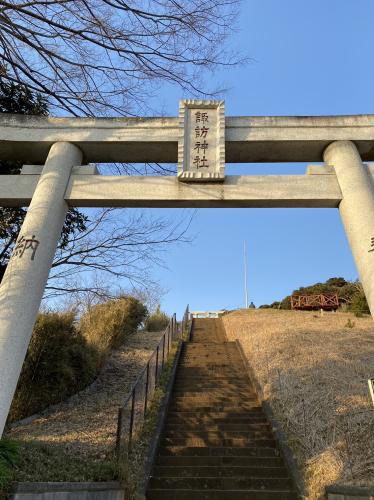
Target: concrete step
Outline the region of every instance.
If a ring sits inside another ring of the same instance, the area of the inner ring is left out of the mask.
[[[257,395],[253,392],[248,391],[248,392],[233,391],[233,390],[230,391],[222,389],[218,389],[204,392],[202,391],[197,391],[191,387],[191,390],[181,391],[173,391],[173,396],[182,398],[180,397],[198,398],[214,396],[219,396],[227,398],[229,397],[233,399],[238,400],[245,402],[247,399],[252,400],[257,400]]]
[[[181,366],[184,366],[186,364],[196,363],[196,365],[206,366],[208,364],[214,364],[219,363],[227,367],[231,365],[232,370],[237,368],[233,363],[242,363],[241,357],[225,353],[215,353],[210,352],[210,353],[203,356],[190,355],[186,354],[181,356]]]
[[[191,370],[191,374],[178,373],[174,383],[174,388],[182,388],[186,387],[188,388],[205,389],[208,391],[211,389],[225,389],[245,392],[249,391],[253,393],[255,392],[255,388],[248,378],[236,376],[232,378],[219,372],[207,372],[202,375],[204,376],[197,376],[196,371]]]
[[[197,465],[189,466],[179,466],[171,465],[173,466],[155,465],[153,472],[153,476],[159,478],[163,477],[190,478],[215,478],[228,477],[237,478],[241,477],[246,478],[288,478],[288,473],[286,467],[253,467],[240,465],[240,466],[225,465],[223,466]]]
[[[250,392],[255,393],[254,389],[252,385],[248,383],[227,383],[223,381],[215,382],[210,381],[208,382],[202,382],[202,381],[197,384],[196,381],[176,381],[174,385],[174,391],[183,390],[194,390],[199,392],[220,390],[235,391]]]
[[[218,436],[204,437],[163,437],[162,440],[161,446],[173,446],[202,447],[210,447],[214,446],[223,447],[242,447],[244,448],[252,446],[257,447],[275,447],[276,444],[274,439],[248,437],[237,437],[233,436],[229,437]]]
[[[244,377],[242,372],[230,370],[227,370],[223,367],[220,371],[219,367],[213,367],[208,365],[200,366],[192,365],[188,367],[181,365],[177,375],[178,382],[181,378],[186,381],[193,381],[195,382],[208,381],[216,383],[220,381],[227,383],[235,383],[239,381],[248,382],[250,378]]]
[[[238,350],[235,342],[219,342],[221,343],[213,342],[215,343],[207,342],[200,342],[198,343],[192,342],[186,344],[183,353],[189,355],[203,356],[207,354],[211,355],[216,353],[222,355],[222,354],[231,355],[236,357],[240,356],[240,352]]]
[[[242,361],[241,355],[237,351],[235,352],[229,349],[220,349],[214,346],[210,345],[205,348],[200,346],[196,351],[192,351],[184,350],[181,356],[181,361],[189,360],[193,360],[198,362],[202,362],[218,360],[226,364],[229,360],[233,360]]]
[[[192,430],[181,428],[180,429],[172,430],[165,429],[162,435],[166,438],[179,438],[183,439],[190,438],[194,438],[203,439],[210,442],[213,439],[229,439],[233,438],[258,439],[273,439],[273,436],[269,428],[257,430],[251,430],[247,429],[243,430],[225,430],[211,431],[207,429],[195,428]]]
[[[254,392],[254,388],[252,384],[249,383],[248,379],[242,380],[235,379],[229,380],[226,378],[215,376],[209,378],[203,377],[204,378],[199,378],[195,376],[191,376],[181,377],[177,376],[175,380],[175,387],[194,387],[198,388],[206,386],[208,391],[211,387],[216,388],[236,388],[244,390],[249,390]],[[209,383],[206,381],[209,380]]]
[[[212,345],[212,344],[205,344],[200,343],[197,345],[191,344],[186,344],[182,356],[196,356],[197,358],[201,358],[205,356],[212,356],[216,355],[225,356],[232,356],[240,360],[240,356],[241,356],[236,347],[236,343],[231,344],[229,343],[224,343]]]
[[[166,424],[178,428],[198,428],[201,426],[215,426],[219,427],[223,425],[241,425],[250,427],[255,426],[267,426],[269,425],[266,419],[262,416],[256,416],[258,415],[250,416],[240,415],[232,418],[216,417],[215,418],[209,417],[195,417],[169,416],[166,421]]]
[[[196,404],[190,401],[186,402],[178,402],[180,403],[171,402],[170,409],[172,412],[177,411],[185,411],[190,412],[194,410],[201,412],[234,412],[255,410],[259,407],[257,402],[249,403],[243,403],[236,405],[229,406],[229,404],[219,403],[200,404],[197,402]]]
[[[247,418],[251,419],[254,418],[258,418],[265,419],[261,406],[254,406],[249,409],[239,410],[236,406],[234,410],[220,410],[215,409],[209,412],[203,410],[197,409],[193,410],[189,409],[185,411],[180,410],[176,412],[169,408],[168,416],[171,418],[181,418],[183,419],[193,417],[191,418],[205,419],[203,418],[212,419],[219,418],[217,419],[228,418],[233,419],[237,418],[240,419]]]
[[[248,456],[191,456],[176,455],[172,456],[158,456],[156,463],[157,465],[168,466],[216,466],[235,466],[265,468],[273,468],[278,467],[283,468],[283,461],[281,457],[276,457],[272,456],[268,457]]]
[[[182,356],[181,361],[181,366],[184,366],[186,364],[196,363],[198,365],[205,366],[209,364],[213,365],[219,363],[226,367],[231,365],[232,370],[237,368],[233,363],[243,363],[240,357],[225,353],[220,354],[212,353],[202,356],[188,355]]]
[[[181,376],[185,380],[189,381],[190,379],[195,380],[214,382],[215,383],[219,380],[223,382],[232,382],[236,383],[240,380],[249,383],[249,378],[243,376],[243,373],[238,370],[234,370],[219,363],[207,363],[199,365],[196,363],[193,362],[180,365],[177,375],[179,381]]]
[[[181,366],[177,374],[176,380],[179,381],[180,380],[196,382],[207,381],[207,380],[212,381],[216,383],[221,381],[227,383],[235,383],[238,381],[248,382],[250,378],[243,376],[243,373],[237,372],[230,370],[225,371],[218,368],[214,369],[207,367],[200,367],[192,366],[188,368]]]
[[[238,392],[232,392],[227,395],[227,390],[225,395],[225,392],[222,396],[229,397],[233,400],[239,400],[244,404],[249,400],[257,400],[256,394],[252,392],[248,392],[247,394],[242,395]],[[186,394],[184,394],[179,391],[177,391],[175,395],[173,391],[173,397],[184,398],[197,398],[208,397],[212,394],[218,396],[220,391],[208,391],[204,393],[197,392],[196,394],[189,395],[188,393],[193,391],[186,391]]]
[[[212,388],[209,390],[200,389],[200,390],[191,387],[190,389],[186,388],[180,389],[175,389],[173,392],[174,397],[195,397],[199,398],[204,397],[208,395],[211,397],[216,397],[216,396],[229,398],[232,397],[238,399],[243,399],[248,398],[257,400],[257,395],[253,392],[248,390],[247,392],[242,391],[233,389],[219,388]]]
[[[278,449],[273,446],[267,447],[250,446],[246,447],[212,446],[211,445],[202,447],[196,446],[187,446],[183,445],[175,446],[165,445],[160,447],[159,454],[160,457],[165,456],[211,457],[247,457],[270,458],[278,458],[280,455]]]
[[[277,490],[270,491],[256,490],[245,491],[241,490],[211,490],[207,491],[206,489],[200,490],[192,490],[184,489],[180,490],[156,489],[150,489],[147,493],[146,500],[297,500],[298,497],[295,492],[287,490],[283,491]]]
[[[171,403],[173,405],[179,405],[184,404],[196,406],[197,405],[203,406],[222,405],[224,404],[233,406],[240,405],[241,408],[252,405],[253,406],[258,405],[258,401],[255,397],[251,397],[245,398],[245,402],[243,403],[244,398],[237,397],[223,396],[207,395],[205,394],[192,396],[190,395],[180,395],[178,394],[173,396]]]
[[[234,477],[224,477],[220,478],[214,477],[186,477],[182,478],[176,477],[151,477],[150,484],[150,489],[179,489],[202,490],[207,489],[212,490],[246,490],[250,489],[259,490],[292,490],[291,481],[287,478],[278,478]]]
[[[194,367],[184,368],[180,366],[177,372],[176,377],[176,383],[181,381],[185,382],[198,382],[202,383],[207,382],[216,384],[219,383],[231,383],[236,384],[238,383],[251,384],[249,377],[244,374],[230,370],[228,374],[218,370],[214,371],[207,369],[202,368],[194,369]],[[206,377],[209,375],[209,378]]]
[[[221,363],[209,363],[207,362],[200,365],[192,361],[191,363],[181,363],[179,368],[178,375],[182,374],[187,377],[192,374],[193,376],[207,379],[206,376],[216,376],[227,379],[237,379],[243,377],[243,373],[238,369],[233,369],[233,367],[229,365],[224,365]]]
[[[205,345],[201,343],[198,345],[190,344],[186,344],[185,348],[183,351],[182,356],[195,356],[198,358],[202,358],[206,356],[232,356],[240,360],[240,354],[236,348],[235,343],[231,346],[229,343],[225,344],[222,343],[213,345],[209,343]]]
[[[197,373],[192,371],[192,368],[190,375],[180,376],[180,372],[177,373],[175,380],[175,384],[185,385],[186,384],[199,383],[202,387],[206,386],[207,387],[214,386],[241,387],[246,388],[250,387],[254,387],[249,378],[243,375],[232,377],[234,376],[220,376],[219,371],[215,376],[211,378],[206,378],[206,376],[198,376]]]
[[[203,430],[209,432],[235,431],[242,432],[250,431],[253,432],[271,432],[271,427],[267,422],[259,423],[255,422],[247,423],[249,422],[244,423],[240,422],[233,423],[226,421],[223,423],[214,423],[200,422],[198,425],[196,422],[192,423],[171,423],[167,420],[165,427],[165,432],[181,432],[179,431],[188,432],[194,431],[197,429]]]
[[[255,391],[253,386],[249,384],[237,383],[231,383],[229,384],[223,381],[210,381],[209,383],[199,382],[195,380],[185,380],[184,382],[176,381],[174,387],[173,392],[178,391],[184,390],[198,392],[207,392],[211,391],[215,392],[219,391],[234,394],[239,394],[244,397],[248,395],[256,395]]]
[[[206,401],[227,402],[236,404],[237,403],[258,402],[257,398],[255,394],[240,395],[240,393],[221,393],[217,391],[205,393],[195,393],[191,391],[187,391],[185,392],[179,392],[173,393],[173,401],[192,401],[197,400],[202,401]]]

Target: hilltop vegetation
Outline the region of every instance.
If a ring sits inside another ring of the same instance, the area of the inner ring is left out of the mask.
[[[357,315],[370,313],[364,292],[361,283],[357,281],[348,281],[341,277],[333,277],[324,282],[319,282],[305,287],[301,287],[293,291],[292,294],[279,301],[273,302],[271,305],[265,304],[259,307],[266,309],[266,308],[290,310],[291,308],[291,295],[317,294],[325,293],[328,294],[337,293],[340,305],[343,309],[354,312]]]

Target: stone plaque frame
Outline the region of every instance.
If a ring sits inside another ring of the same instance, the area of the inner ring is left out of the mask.
[[[223,182],[225,178],[225,108],[224,101],[220,100],[181,100],[179,110],[179,131],[178,154],[178,180],[185,182]],[[191,143],[192,127],[196,127],[192,120],[192,110],[196,109],[200,111],[209,110],[215,113],[213,125],[214,129],[210,137],[213,143],[209,152],[209,160],[211,164],[205,167],[195,167],[191,160]]]

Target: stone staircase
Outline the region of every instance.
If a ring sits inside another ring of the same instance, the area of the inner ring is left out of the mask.
[[[158,453],[148,487],[147,500],[234,500],[238,499],[281,500],[295,500],[297,496],[269,425],[258,401],[236,343],[227,341],[221,319],[195,319],[193,323],[192,340],[184,344]]]

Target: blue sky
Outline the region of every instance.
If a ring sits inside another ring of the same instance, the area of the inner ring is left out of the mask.
[[[373,41],[374,2],[370,0],[315,0],[311,2],[296,0],[245,0],[242,5],[238,32],[230,43],[241,48],[251,59],[248,65],[216,73],[210,82],[221,81],[228,90],[223,97],[226,102],[226,115],[313,115],[374,113],[373,60]],[[199,209],[196,214],[191,229],[194,240],[192,244],[173,247],[166,255],[168,269],[156,269],[155,274],[164,288],[168,290],[162,300],[162,306],[169,312],[180,312],[188,301],[193,310],[198,310],[241,307],[244,303],[243,268],[243,241],[247,240],[249,297],[258,305],[280,299],[300,286],[338,276],[356,280],[357,273],[337,209]],[[304,173],[305,165],[250,165],[246,164],[228,168],[229,173],[245,174],[256,173]],[[178,98],[187,97],[176,90],[158,95],[168,116],[178,115]],[[164,210],[165,215],[176,216],[178,211]]]

